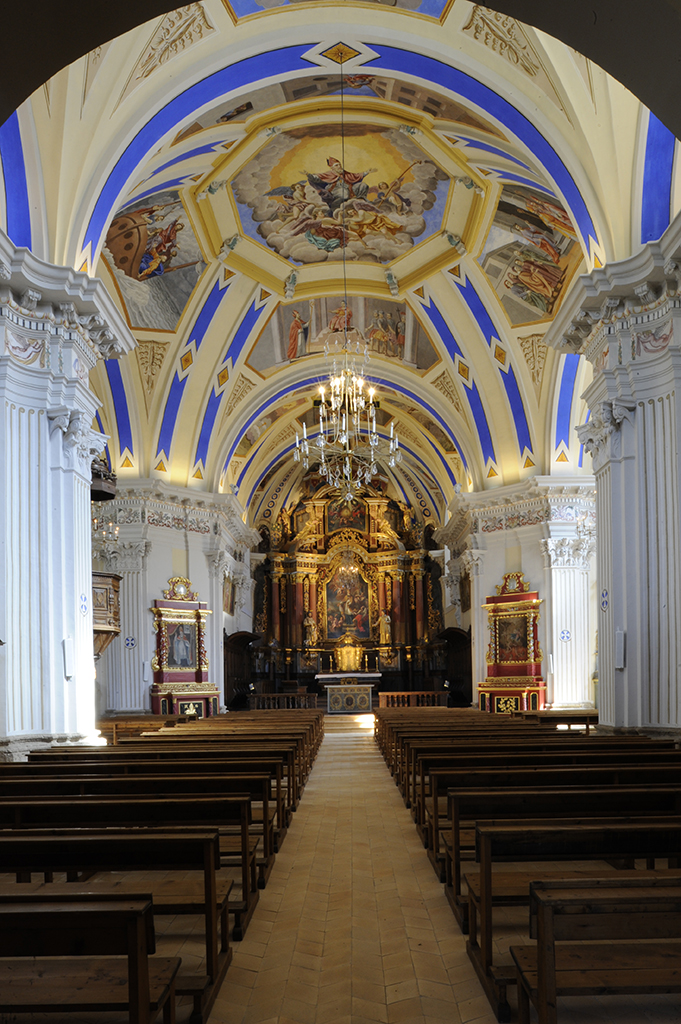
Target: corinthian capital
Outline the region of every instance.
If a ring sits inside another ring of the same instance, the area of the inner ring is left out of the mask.
[[[589,569],[589,562],[595,550],[595,545],[593,539],[581,537],[574,537],[570,538],[554,538],[540,541],[545,567],[550,568],[573,568],[583,570]]]

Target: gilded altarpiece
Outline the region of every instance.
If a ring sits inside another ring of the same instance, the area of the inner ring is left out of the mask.
[[[355,502],[342,503],[323,486],[307,499],[279,513],[270,535],[276,541],[267,554],[269,584],[262,586],[263,613],[257,624],[266,647],[281,654],[280,663],[298,680],[314,681],[316,673],[344,671],[341,662],[351,644],[360,672],[383,672],[383,684],[392,677],[396,686],[408,686],[414,670],[422,672],[426,656],[421,652],[442,627],[433,597],[433,582],[427,569],[429,557],[415,528],[412,510],[369,488]]]
[[[219,710],[219,689],[208,681],[208,662],[205,643],[206,619],[211,612],[192,590],[190,581],[183,577],[174,577],[169,580],[169,589],[163,592],[163,600],[155,600],[151,610],[154,617],[153,627],[156,634],[156,651],[152,659],[154,679],[151,689],[152,713],[157,714],[184,714],[200,718],[217,715]]]
[[[504,575],[502,584],[497,586],[497,594],[487,598],[483,606],[488,612],[490,636],[487,658],[487,678],[478,685],[479,703],[480,709],[496,713],[509,713],[520,710],[543,710],[545,702],[546,687],[541,674],[543,657],[538,640],[539,607],[542,602],[537,591],[531,590],[522,573],[509,573]]]

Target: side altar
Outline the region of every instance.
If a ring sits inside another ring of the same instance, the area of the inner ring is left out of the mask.
[[[208,663],[205,644],[206,617],[211,614],[206,603],[198,602],[198,594],[192,592],[190,581],[183,577],[174,577],[168,580],[169,589],[163,592],[164,599],[155,601],[151,610],[154,617],[153,627],[157,637],[156,652],[152,659],[154,681],[151,687],[151,704],[153,714],[187,714],[202,718],[218,714],[220,693],[216,685],[208,681]]]
[[[496,713],[509,713],[520,710],[542,710],[545,704],[546,686],[541,674],[543,657],[538,640],[539,607],[542,602],[536,591],[531,591],[529,583],[525,582],[523,572],[504,574],[502,584],[496,586],[497,594],[487,598],[483,606],[488,611],[490,640],[487,657],[487,678],[478,684],[479,706],[481,710]]]

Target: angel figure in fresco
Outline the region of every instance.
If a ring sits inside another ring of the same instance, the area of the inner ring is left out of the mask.
[[[279,186],[268,191],[264,195],[276,198],[279,203],[277,214],[282,222],[292,221],[301,215],[309,204],[305,193],[306,183],[303,179],[290,185]]]
[[[287,352],[288,359],[292,360],[299,355],[303,355],[305,352],[308,336],[310,320],[305,321],[298,310],[294,310],[292,314],[293,319],[289,331],[289,338]]]

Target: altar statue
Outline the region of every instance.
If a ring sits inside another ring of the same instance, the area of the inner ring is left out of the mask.
[[[391,645],[391,638],[392,626],[390,614],[384,609],[379,618],[379,623],[380,645]]]
[[[305,630],[305,637],[304,644],[308,647],[313,646],[317,641],[318,632],[317,631],[317,624],[310,614],[309,612],[303,621],[303,626]]]

